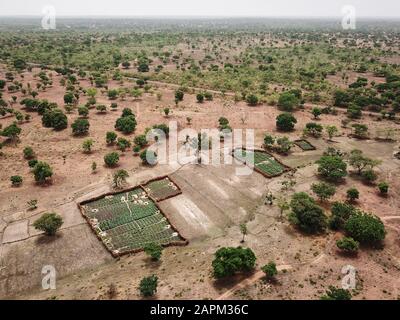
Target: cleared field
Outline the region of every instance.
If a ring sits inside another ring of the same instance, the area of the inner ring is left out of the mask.
[[[137,187],[131,190],[101,197],[101,198],[81,204],[81,208],[84,215],[88,220],[93,229],[111,253],[116,256],[141,250],[147,244],[153,242],[163,245],[167,245],[179,243],[185,243],[176,230],[172,227],[155,202],[151,200],[145,191],[141,187]]]
[[[287,168],[273,157],[273,156],[265,152],[257,150],[251,151],[252,150],[236,149],[234,151],[234,157],[250,166],[254,167],[255,170],[268,177],[273,177],[278,176],[287,171]]]
[[[307,140],[301,139],[302,140],[298,140],[294,141],[294,144],[301,148],[304,151],[309,151],[317,149],[309,142]]]
[[[148,182],[147,184],[143,185],[143,187],[150,196],[157,201],[161,201],[180,194],[181,192],[178,186],[168,177],[161,177],[163,178],[156,179]]]

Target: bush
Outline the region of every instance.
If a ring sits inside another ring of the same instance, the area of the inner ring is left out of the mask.
[[[337,241],[336,244],[339,249],[347,253],[355,253],[358,251],[359,247],[359,242],[350,237],[343,237],[343,238]]]
[[[130,141],[122,137],[121,137],[119,138],[118,138],[117,142],[117,146],[123,153],[128,147],[129,149],[131,145]]]
[[[279,109],[284,111],[291,112],[299,105],[299,100],[296,96],[295,94],[289,92],[285,92],[281,94],[278,101],[278,105]]]
[[[111,131],[106,133],[106,142],[107,144],[111,144],[115,143],[115,142],[117,138],[117,134],[114,132]]]
[[[12,184],[12,186],[16,187],[21,185],[23,181],[23,178],[21,176],[17,175],[13,176],[12,177],[11,175],[10,180]]]
[[[145,297],[149,297],[154,295],[157,291],[158,279],[158,277],[154,275],[151,276],[143,278],[140,283],[139,288],[140,294]]]
[[[318,169],[318,173],[323,177],[330,181],[336,182],[344,178],[347,174],[347,165],[340,156],[323,156],[316,162],[319,166]]]
[[[44,231],[46,235],[51,236],[53,236],[62,225],[63,224],[63,220],[60,216],[55,213],[45,213],[38,219],[33,223],[33,225],[37,230]]]
[[[289,216],[290,222],[298,226],[302,230],[308,233],[315,233],[324,231],[326,227],[327,223],[327,218],[322,208],[315,204],[315,200],[306,193],[300,192],[293,195],[290,205],[292,211]]]
[[[110,167],[116,166],[119,161],[119,154],[116,152],[111,152],[104,156],[104,161],[107,166]]]
[[[238,248],[228,247],[224,247],[217,250],[215,257],[212,263],[214,277],[218,279],[226,277],[231,276],[238,272],[247,272],[252,270],[255,265],[256,257],[252,250],[248,248],[236,247]]]
[[[252,94],[250,94],[246,96],[246,101],[249,106],[256,106],[258,104],[259,100],[259,99],[256,95]]]
[[[181,90],[176,90],[175,93],[175,97],[176,101],[183,101],[184,96],[184,92]]]
[[[354,239],[361,243],[370,244],[375,244],[381,242],[385,237],[386,233],[384,225],[381,220],[377,217],[367,213],[362,212],[358,212],[355,214],[351,215],[345,224],[344,228],[347,233]]]
[[[59,109],[54,109],[48,110],[48,109],[43,113],[42,120],[42,125],[45,127],[53,128],[56,130],[62,130],[68,127],[68,119],[66,115]]]
[[[340,288],[337,288],[330,285],[329,290],[326,291],[326,294],[321,297],[321,300],[351,300],[351,294],[348,290]]]
[[[295,125],[297,122],[297,120],[292,114],[288,113],[283,113],[279,115],[278,115],[276,119],[276,126],[278,130],[285,131],[291,131],[293,130]]]
[[[336,188],[333,186],[329,184],[322,182],[320,183],[312,184],[311,188],[313,192],[317,195],[320,200],[320,201],[324,201],[332,197],[336,192]]]
[[[92,145],[93,147],[94,141],[91,139],[87,139],[82,143],[82,147],[85,152],[90,153],[91,151]]]
[[[36,159],[32,159],[28,161],[28,165],[30,168],[34,168],[38,162],[38,160]]]
[[[48,163],[42,161],[38,161],[40,162],[37,162],[33,170],[34,177],[36,182],[41,183],[47,182],[46,181],[47,179],[52,177],[53,173],[52,169]]]
[[[33,150],[31,146],[30,148],[29,146],[23,149],[24,158],[28,160],[33,159],[35,155]]]
[[[87,117],[89,113],[89,109],[85,106],[79,106],[78,108],[78,112],[79,116],[83,117]]]
[[[149,255],[152,259],[152,260],[159,261],[162,253],[163,247],[160,245],[152,242],[145,245],[144,250],[145,253]]]
[[[205,98],[203,93],[198,93],[196,96],[197,101],[198,103],[202,103],[204,102],[204,98]]]
[[[270,279],[275,277],[278,273],[275,262],[269,262],[268,264],[263,266],[261,269],[264,273],[265,273],[266,277]]]
[[[370,183],[371,183],[377,180],[378,177],[374,170],[370,169],[366,170],[361,173],[361,176],[365,182]]]
[[[134,143],[140,147],[141,148],[145,147],[148,143],[147,138],[146,140],[146,135],[139,135],[134,138]]]
[[[129,116],[124,116],[116,120],[115,129],[121,131],[126,134],[128,134],[134,132],[136,128],[137,123],[134,115],[127,115]]]
[[[357,199],[359,199],[359,191],[355,188],[351,188],[349,189],[348,189],[346,193],[348,201],[353,202]]]
[[[1,135],[6,137],[14,141],[15,140],[17,140],[22,130],[16,123],[13,123],[5,128],[1,131]]]
[[[356,213],[356,209],[352,205],[345,203],[338,202],[334,202],[331,208],[331,211],[332,215],[329,222],[330,228],[336,230],[342,229],[349,218],[352,214]]]
[[[72,125],[71,124],[73,134],[76,135],[82,135],[87,134],[90,126],[89,121],[86,119],[76,119]]]
[[[386,195],[388,194],[389,186],[387,182],[381,182],[378,184],[378,188],[379,190],[381,195]]]

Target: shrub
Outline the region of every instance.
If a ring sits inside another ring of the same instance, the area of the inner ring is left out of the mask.
[[[137,123],[134,115],[127,115],[129,116],[124,116],[116,120],[115,129],[119,130],[126,134],[132,133],[136,128]]]
[[[218,279],[226,277],[231,276],[238,272],[247,272],[252,270],[255,265],[256,257],[252,250],[248,248],[236,247],[238,248],[228,247],[224,247],[217,250],[215,257],[212,263],[214,277]]]
[[[45,213],[38,219],[33,223],[33,225],[37,230],[44,231],[46,235],[51,236],[53,236],[62,225],[63,224],[63,220],[60,216],[55,213]]]
[[[86,119],[77,119],[71,124],[73,134],[76,135],[82,135],[87,134],[90,126],[89,121]]]
[[[377,180],[378,177],[374,170],[370,169],[363,171],[361,175],[364,181],[368,183],[371,183]]]
[[[269,262],[268,264],[263,266],[261,269],[261,270],[265,273],[266,277],[270,279],[275,277],[277,275],[278,271],[276,267],[276,266],[275,262]]]
[[[128,148],[132,145],[131,144],[130,141],[122,137],[120,137],[119,139],[118,137],[117,144],[118,148],[123,152]]]
[[[117,138],[117,134],[114,132],[110,131],[106,133],[106,142],[107,144],[111,144],[115,143],[115,142]]]
[[[144,248],[144,252],[149,255],[152,259],[153,260],[157,261],[160,260],[163,248],[162,246],[153,242],[146,244]]]
[[[318,165],[318,173],[323,177],[330,181],[336,182],[344,178],[347,174],[347,165],[340,156],[323,156],[316,162]]]
[[[68,119],[66,115],[59,109],[46,109],[43,114],[42,119],[42,124],[44,127],[48,127],[53,128],[56,130],[62,130],[68,127]]]
[[[386,233],[384,225],[381,220],[377,217],[367,213],[362,212],[358,212],[355,214],[351,215],[345,224],[344,228],[347,233],[354,239],[361,243],[370,244],[375,244],[381,242],[385,237]]]
[[[388,194],[389,186],[387,182],[381,182],[378,184],[378,188],[379,190],[381,195],[386,195]]]
[[[327,218],[322,208],[315,204],[315,200],[306,193],[300,192],[293,195],[290,205],[292,211],[289,216],[290,222],[298,226],[302,230],[308,233],[315,233],[320,232],[325,230],[327,223]]]
[[[250,94],[246,96],[246,101],[249,106],[256,106],[258,104],[259,100],[259,98],[254,94]]]
[[[110,167],[116,166],[119,161],[119,154],[116,152],[111,152],[104,156],[104,161],[107,166]]]
[[[183,91],[179,89],[180,90],[176,90],[175,93],[175,97],[176,101],[183,101],[184,96],[184,92]]]
[[[204,98],[205,98],[203,93],[198,93],[196,96],[197,101],[198,103],[202,103],[204,102]]]
[[[24,158],[28,160],[33,159],[35,155],[33,150],[31,146],[30,148],[29,146],[23,149]]]
[[[295,125],[297,122],[297,120],[292,114],[288,113],[283,113],[279,115],[278,115],[276,119],[276,126],[278,130],[285,131],[291,131],[293,130]]]
[[[79,116],[83,117],[87,117],[89,113],[89,109],[85,106],[79,106],[78,108],[78,112]]]
[[[357,199],[359,199],[359,191],[355,188],[351,188],[347,190],[346,194],[348,201],[353,202]]]
[[[299,100],[296,96],[295,94],[289,92],[285,92],[281,94],[278,101],[278,105],[279,109],[284,111],[291,112],[299,105]]]
[[[321,297],[321,300],[351,300],[351,296],[352,298],[350,291],[346,290],[347,289],[338,288],[331,286],[330,285],[329,290],[326,291],[326,294]]]
[[[32,159],[28,161],[28,165],[30,168],[34,168],[38,162],[38,160],[36,159]]]
[[[93,147],[94,141],[91,139],[87,139],[82,143],[82,147],[85,152],[90,153],[91,151],[92,145]]]
[[[35,166],[33,170],[34,177],[36,182],[41,183],[47,182],[46,181],[47,179],[52,177],[53,173],[52,169],[48,163],[42,161],[38,161]]]
[[[145,297],[149,297],[154,295],[157,291],[158,279],[158,277],[154,275],[151,276],[143,278],[140,283],[139,288],[140,294]]]
[[[313,136],[313,137],[317,138],[321,136],[323,130],[323,126],[314,122],[309,122],[311,123],[307,123],[305,128],[304,133],[308,135],[308,134]]]
[[[320,200],[320,201],[324,201],[332,197],[336,192],[336,188],[333,186],[329,184],[322,182],[320,183],[318,183],[312,184],[311,188],[313,192],[317,195]]]
[[[347,253],[355,253],[358,251],[359,247],[359,242],[350,237],[343,237],[343,238],[337,241],[336,244],[339,249]]]
[[[22,130],[16,123],[13,123],[5,128],[1,131],[1,135],[8,138],[13,141],[17,140]]]
[[[12,177],[11,175],[10,180],[12,184],[12,186],[16,187],[21,185],[23,181],[23,178],[21,176],[17,175],[13,176]]]
[[[337,230],[344,228],[344,226],[347,221],[351,215],[356,213],[356,209],[352,205],[345,203],[338,202],[334,202],[331,208],[331,211],[332,215],[329,222],[330,228]]]
[[[141,148],[145,147],[148,143],[147,138],[146,140],[146,135],[142,134],[144,135],[139,135],[134,138],[134,143]]]

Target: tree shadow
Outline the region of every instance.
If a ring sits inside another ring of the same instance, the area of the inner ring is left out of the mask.
[[[49,236],[45,234],[42,234],[37,237],[36,241],[35,241],[37,245],[44,245],[53,243],[62,238],[62,234],[58,233],[52,236]]]

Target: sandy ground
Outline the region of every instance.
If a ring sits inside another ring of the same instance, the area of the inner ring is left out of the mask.
[[[119,110],[102,115],[91,109],[89,119],[91,125],[89,135],[95,142],[92,154],[84,154],[80,146],[85,138],[73,138],[70,128],[57,132],[41,126],[41,117],[32,112],[32,120],[22,124],[21,143],[3,147],[4,156],[0,157],[0,209],[0,297],[39,299],[53,298],[66,299],[107,299],[109,285],[116,284],[118,299],[138,299],[137,285],[142,277],[154,273],[160,278],[157,298],[174,299],[229,299],[314,299],[319,297],[328,285],[340,285],[341,267],[350,264],[357,268],[360,288],[357,299],[396,299],[400,296],[399,269],[400,196],[399,161],[393,158],[392,153],[398,146],[392,143],[347,138],[350,129],[340,129],[340,136],[329,143],[324,139],[309,139],[318,149],[305,153],[296,147],[289,156],[276,156],[284,163],[293,167],[300,166],[295,176],[297,183],[294,189],[283,194],[289,198],[294,191],[309,191],[311,184],[316,181],[314,162],[328,145],[347,151],[357,147],[370,156],[383,160],[378,169],[381,180],[387,180],[392,187],[388,198],[379,197],[375,188],[363,184],[352,175],[339,188],[333,200],[343,200],[348,187],[357,186],[361,195],[357,205],[362,209],[373,212],[384,220],[388,231],[384,249],[375,251],[363,249],[355,259],[338,254],[335,243],[341,234],[332,233],[322,236],[306,236],[293,229],[285,219],[281,219],[278,207],[264,205],[264,195],[269,191],[279,195],[283,176],[268,180],[255,172],[248,176],[236,176],[235,166],[180,165],[176,163],[147,168],[129,150],[122,155],[119,166],[129,172],[128,184],[133,186],[157,176],[169,174],[182,189],[182,195],[164,201],[159,204],[167,216],[189,243],[187,247],[172,247],[165,249],[161,262],[157,264],[150,262],[143,253],[113,259],[90,229],[79,213],[76,203],[110,191],[113,170],[103,167],[103,155],[116,149],[105,144],[105,133],[111,130],[123,107],[130,107],[137,113],[138,125],[136,133],[126,136],[131,140],[151,125],[176,120],[179,128],[215,128],[219,117],[226,116],[233,128],[255,128],[256,146],[260,146],[265,132],[276,134],[275,119],[280,112],[273,106],[263,105],[252,107],[217,96],[212,102],[196,103],[194,95],[187,94],[177,108],[173,101],[173,91],[166,87],[157,89],[163,94],[161,101],[157,101],[155,94],[146,94],[139,100],[117,101]],[[267,282],[258,271],[253,275],[243,275],[221,282],[215,282],[210,275],[213,254],[219,247],[240,245],[241,236],[238,224],[247,222],[249,233],[244,244],[256,252],[258,268],[273,259],[281,269],[276,285]],[[54,170],[53,184],[45,187],[37,186],[22,154],[23,147],[32,146],[38,158],[48,162]],[[34,229],[32,224],[43,212],[54,211],[63,216],[64,224],[56,238],[48,239]],[[54,265],[57,271],[57,289],[48,291],[41,290],[41,270],[44,265]],[[57,101],[61,107],[64,90],[58,84],[59,77],[54,75],[54,87],[39,93],[39,98]],[[299,138],[306,123],[313,120],[308,110],[295,112],[298,129],[288,135],[293,139]],[[396,126],[392,123],[365,117],[362,121],[370,126],[372,132],[379,127]],[[339,129],[343,114],[337,116],[322,116],[319,122],[324,125],[335,124]],[[20,188],[11,188],[9,177],[16,174],[23,176],[24,182]],[[38,209],[29,212],[26,201],[38,198]],[[168,120],[163,116],[162,109],[169,105],[173,111]],[[105,96],[98,94],[98,103],[111,104]],[[98,171],[92,175],[90,167],[93,161],[97,161]],[[75,112],[68,115],[69,124],[79,116]],[[35,82],[30,73],[25,73],[24,81]],[[11,118],[0,119],[3,127],[12,122]],[[192,117],[192,125],[185,123],[188,116]],[[82,86],[89,87],[87,81],[80,81]],[[109,87],[116,87],[120,85],[112,82]]]

